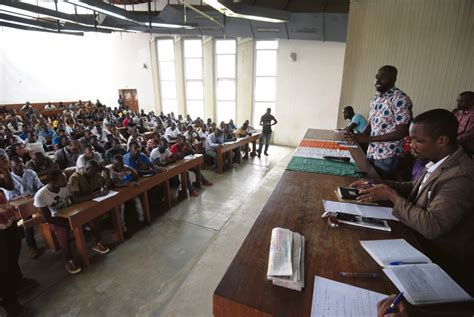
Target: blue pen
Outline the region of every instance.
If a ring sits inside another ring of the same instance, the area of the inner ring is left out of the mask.
[[[390,262],[389,265],[393,265],[394,266],[398,265],[402,265],[419,264],[428,264],[425,262],[408,262],[396,261],[394,262]]]
[[[400,302],[403,298],[403,292],[400,292],[395,298],[390,306],[389,306],[384,315],[386,315],[394,313],[396,307]]]

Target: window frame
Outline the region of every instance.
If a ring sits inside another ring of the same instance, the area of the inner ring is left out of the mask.
[[[161,107],[161,111],[165,114],[173,112],[176,116],[179,111],[178,99],[178,84],[177,86],[178,81],[176,71],[176,53],[175,48],[176,42],[173,37],[157,37],[155,43],[156,41],[155,48],[156,46],[157,60],[158,73],[159,81],[160,99]],[[158,45],[159,41],[172,41],[173,46],[173,60],[160,60],[160,57]],[[164,80],[162,76],[161,63],[164,62],[173,62],[174,70],[174,80]],[[163,98],[163,88],[162,83],[165,82],[174,82],[175,92],[175,99]],[[165,111],[164,106],[164,100],[171,101],[176,101],[176,110]]]
[[[214,64],[214,83],[215,87],[214,91],[215,113],[215,120],[218,125],[219,123],[219,105],[218,107],[219,102],[234,102],[234,108],[233,110],[234,116],[233,120],[236,121],[237,111],[237,51],[238,43],[236,38],[227,39],[223,38],[214,38],[213,48],[214,52],[213,56]],[[217,56],[219,55],[226,55],[228,56],[233,55],[234,57],[235,73],[235,77],[218,77],[218,73]],[[218,84],[219,80],[230,81],[234,81],[234,96],[233,100],[218,100]],[[235,45],[235,53],[217,53],[217,41],[234,41]],[[226,121],[232,118],[229,118],[222,121],[228,122]]]
[[[195,101],[202,101],[202,107],[201,111],[202,115],[201,119],[205,120],[204,119],[205,113],[205,100],[204,77],[204,58],[203,39],[198,37],[183,37],[181,43],[182,41],[182,54],[183,70],[184,92],[184,98],[186,115],[189,114],[188,101],[192,102]],[[189,59],[201,59],[201,79],[187,79],[187,73],[186,60]],[[185,40],[199,40],[201,43],[201,58],[195,57],[186,57]],[[192,99],[188,98],[188,89],[187,82],[200,82],[202,87],[202,99]],[[197,117],[191,119],[195,120]]]

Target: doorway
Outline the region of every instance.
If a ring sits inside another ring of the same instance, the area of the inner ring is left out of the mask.
[[[129,110],[134,112],[138,112],[139,110],[137,94],[137,89],[119,89],[119,95],[121,95],[123,100],[123,106],[128,107]]]

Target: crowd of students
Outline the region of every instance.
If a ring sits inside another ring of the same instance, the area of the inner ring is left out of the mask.
[[[74,259],[69,243],[69,225],[66,219],[57,217],[58,212],[73,204],[106,195],[112,187],[136,186],[140,177],[166,172],[168,165],[189,155],[196,154],[196,144],[203,144],[201,152],[207,156],[209,165],[214,164],[216,148],[224,143],[256,132],[247,120],[238,130],[233,120],[218,125],[209,118],[206,123],[200,118],[193,119],[172,113],[168,115],[130,111],[121,105],[114,109],[108,108],[97,100],[96,104],[79,102],[65,107],[61,102],[57,107],[49,103],[44,108],[44,116],[27,102],[18,112],[0,106],[0,172],[3,176],[0,180],[0,237],[1,277],[0,295],[4,308],[13,315],[20,311],[15,290],[23,279],[17,262],[20,248],[16,223],[15,209],[9,202],[18,198],[28,196],[34,197],[33,202],[55,235],[64,258],[66,270],[72,274],[80,273],[81,268]],[[103,254],[109,253],[109,248],[102,243],[99,220],[89,222],[93,251]],[[30,256],[36,259],[39,255],[34,232],[32,228],[25,230],[25,238]],[[131,200],[138,223],[145,223],[142,201],[137,197]],[[197,169],[189,169],[186,186],[191,197],[197,197],[196,184],[192,182],[189,173],[197,173]],[[250,150],[246,147],[234,149],[234,158],[240,158],[242,151],[247,159]],[[127,226],[125,222],[125,203],[120,208],[123,231],[127,234]],[[179,187],[179,177],[170,179],[170,186]],[[201,183],[206,186],[213,186],[211,182],[201,175]],[[152,135],[146,138],[145,133]]]
[[[345,129],[345,138],[366,146],[367,156],[382,179],[378,180],[361,179],[350,185],[361,190],[358,199],[362,202],[372,202],[389,201],[393,204],[393,214],[403,223],[417,232],[424,249],[432,260],[441,266],[463,287],[469,292],[474,292],[474,270],[472,264],[474,260],[474,166],[472,159],[474,147],[474,92],[470,91],[462,92],[457,99],[457,105],[454,110],[436,109],[422,113],[413,118],[413,103],[406,93],[396,87],[397,71],[395,67],[387,65],[379,69],[376,75],[374,84],[377,92],[370,102],[368,120],[348,106],[344,110],[344,118],[351,121]],[[433,313],[412,309],[406,302],[402,302],[390,316],[453,316],[453,313]],[[394,297],[394,295],[378,304],[378,316],[384,316]]]

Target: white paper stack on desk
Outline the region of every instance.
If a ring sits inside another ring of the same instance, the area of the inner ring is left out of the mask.
[[[414,305],[421,305],[441,303],[470,301],[474,299],[458,285],[444,270],[434,263],[425,255],[412,246],[405,239],[395,239],[391,240],[383,240],[361,241],[363,247],[374,259],[378,264],[385,268],[383,271],[387,276],[404,295],[408,302]]]
[[[267,274],[267,278],[272,281],[274,285],[280,286],[300,291],[304,286],[304,249],[305,242],[304,237],[299,234],[283,228],[273,228],[272,233],[270,247],[268,267]]]
[[[392,231],[386,220],[391,220],[398,221],[398,218],[392,215],[392,208],[386,207],[364,205],[351,203],[323,200],[323,204],[325,212],[321,217],[336,216],[338,222],[355,226],[386,231]]]

